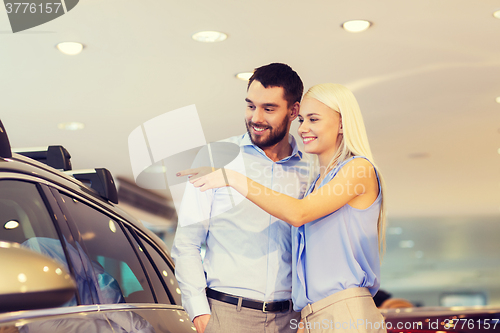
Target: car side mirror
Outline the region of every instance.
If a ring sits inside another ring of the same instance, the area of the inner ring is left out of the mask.
[[[0,312],[36,309],[55,307],[60,306],[67,302],[75,295],[76,289],[76,284],[72,277],[65,269],[64,265],[46,256],[21,247],[16,243],[0,241],[0,281]]]

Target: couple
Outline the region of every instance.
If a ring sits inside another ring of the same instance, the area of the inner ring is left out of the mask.
[[[380,286],[380,249],[384,236],[383,181],[374,166],[360,110],[352,92],[337,84],[314,85],[305,95],[300,105],[304,85],[298,75],[288,65],[275,63],[256,69],[248,84],[245,118],[248,134],[226,140],[239,145],[246,169],[230,166],[210,173],[203,168],[182,171],[178,176],[190,175],[190,181],[194,186],[187,185],[172,253],[176,266],[176,275],[182,291],[183,304],[198,332],[304,332],[385,332],[382,316],[371,299]],[[311,184],[307,184],[306,165],[293,137],[288,134],[291,122],[298,117],[300,125],[298,132],[303,141],[305,152],[318,156],[319,173]],[[229,201],[232,192],[240,202],[231,208]],[[205,242],[206,254],[203,262],[199,250]]]

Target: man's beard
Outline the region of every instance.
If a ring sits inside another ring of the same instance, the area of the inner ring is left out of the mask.
[[[287,129],[288,121],[288,115],[276,129],[270,126],[260,126],[252,122],[245,121],[247,131],[253,144],[261,148],[265,148],[273,146],[280,142],[288,133]],[[256,127],[264,127],[270,130],[269,131],[268,135],[264,137],[262,136],[255,136],[257,137],[252,136],[251,129],[252,125]]]

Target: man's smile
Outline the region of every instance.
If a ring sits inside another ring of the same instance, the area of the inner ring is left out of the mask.
[[[254,132],[255,133],[260,135],[261,134],[267,130],[269,129],[269,127],[265,127],[254,125],[252,124],[251,126]]]

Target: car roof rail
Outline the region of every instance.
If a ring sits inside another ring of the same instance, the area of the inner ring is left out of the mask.
[[[100,196],[108,200],[113,203],[118,204],[118,195],[114,180],[109,170],[102,168],[97,168],[95,169],[82,170],[66,171],[65,173],[72,176],[86,185],[98,192]]]
[[[0,119],[0,157],[9,158],[13,157],[12,156],[12,152],[9,140],[5,129]]]
[[[63,146],[57,145],[49,146],[47,148],[25,148],[13,149],[12,151],[19,154],[35,160],[42,163],[59,170],[65,171],[72,170],[71,160],[71,156],[67,150]]]

